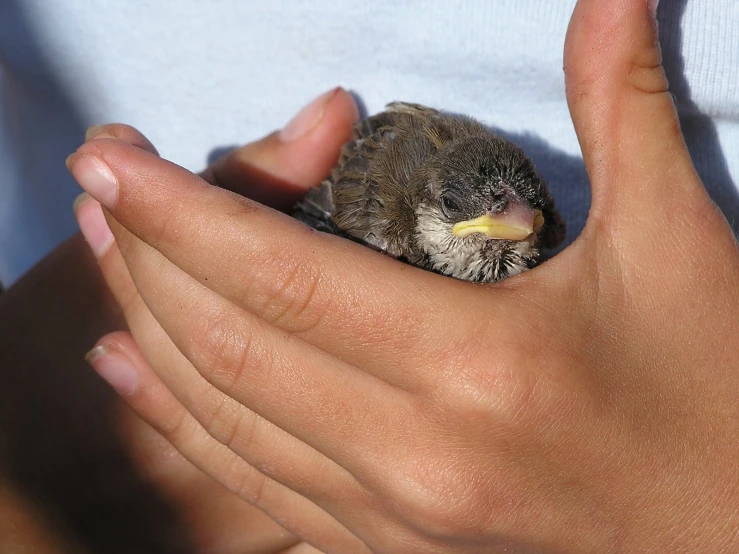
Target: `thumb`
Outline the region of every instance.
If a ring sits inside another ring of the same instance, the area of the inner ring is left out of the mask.
[[[303,196],[308,188],[318,185],[337,163],[341,146],[351,139],[352,125],[359,117],[358,108],[352,96],[341,88],[337,87],[315,99],[301,110],[281,131],[275,132],[258,141],[238,148],[216,161],[200,175],[213,184],[279,209],[287,209]]]
[[[573,13],[566,39],[564,62],[568,103],[593,188],[591,219],[610,215],[633,220],[638,215],[654,222],[664,221],[664,211],[678,205],[705,205],[708,197],[694,168],[682,136],[677,114],[663,69],[655,15],[657,0],[579,0]],[[659,210],[661,215],[644,213],[651,209]]]

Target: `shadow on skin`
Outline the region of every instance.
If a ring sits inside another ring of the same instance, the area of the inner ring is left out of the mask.
[[[209,169],[199,174],[211,183],[286,213],[291,213],[298,201],[302,199],[305,194],[305,188],[296,185],[263,170],[242,160],[232,162],[215,170],[212,163],[239,147],[234,146],[217,148],[212,151],[208,157]]]
[[[111,553],[154,552],[186,554],[192,551],[188,531],[152,484],[141,475],[131,459],[123,440],[121,404],[116,395],[85,362],[84,355],[102,334],[125,327],[120,312],[97,269],[96,262],[78,234],[64,244],[0,297],[0,477],[8,479],[10,487],[23,495],[38,526],[49,529],[61,542],[58,546],[79,545],[82,551]]]
[[[86,247],[73,248],[63,247],[41,263],[58,266],[53,283],[41,285],[39,267],[0,297],[0,473],[8,486],[23,496],[39,526],[51,528],[74,551],[117,553],[143,552],[192,553],[188,531],[154,487],[140,475],[124,447],[116,406],[120,406],[116,396],[86,364],[84,354],[104,332],[123,328],[123,321],[110,317],[117,311]],[[8,116],[2,127],[11,131],[1,142],[9,147],[8,157],[25,183],[16,192],[30,196],[27,202],[40,202],[35,221],[24,221],[23,228],[32,230],[30,237],[0,237],[0,247],[20,265],[35,263],[30,257],[60,242],[59,228],[70,236],[78,230],[70,207],[80,190],[65,168],[64,159],[82,142],[85,130],[83,111],[61,84],[36,36],[22,0],[0,1],[0,70],[13,78],[0,81],[0,111]],[[18,302],[23,287],[32,287],[35,310]],[[52,340],[59,333],[68,340],[61,342]],[[29,217],[25,212],[7,217]]]

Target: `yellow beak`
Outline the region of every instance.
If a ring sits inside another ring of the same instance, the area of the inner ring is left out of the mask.
[[[453,228],[453,233],[456,237],[463,238],[476,233],[481,233],[496,239],[522,241],[533,233],[538,231],[543,226],[544,218],[540,210],[527,210],[528,214],[523,214],[518,209],[515,214],[504,213],[494,216],[485,214],[475,219],[456,223]]]

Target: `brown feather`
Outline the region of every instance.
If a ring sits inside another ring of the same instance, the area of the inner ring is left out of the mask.
[[[529,161],[519,149],[496,136],[478,122],[470,118],[448,114],[416,104],[395,102],[388,105],[387,110],[354,124],[354,138],[342,148],[338,164],[321,187],[310,191],[296,209],[296,217],[321,230],[331,230],[423,267],[444,272],[429,261],[428,254],[417,242],[417,222],[419,205],[437,201],[445,181],[443,173],[467,177],[493,156],[494,162],[499,155],[513,163],[520,158]],[[542,235],[545,246],[561,241],[565,228],[542,182],[539,201],[549,226]],[[501,259],[498,265],[483,264],[486,269],[480,271],[479,280],[497,280],[506,274],[506,261]],[[517,265],[534,263],[539,251],[533,248],[530,259],[515,253]]]

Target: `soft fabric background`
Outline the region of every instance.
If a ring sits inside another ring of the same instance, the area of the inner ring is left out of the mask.
[[[101,2],[97,0],[4,0],[0,5],[0,281],[10,284],[76,229],[70,206],[79,191],[66,172],[63,160],[79,145],[88,124],[116,121],[130,123],[146,133],[164,156],[192,170],[202,169],[211,155],[222,148],[250,141],[284,124],[306,101],[338,84],[355,92],[369,114],[379,110],[390,100],[406,100],[473,115],[494,126],[527,149],[549,182],[570,226],[569,241],[582,229],[589,203],[587,179],[565,101],[562,55],[565,32],[575,0],[378,1],[288,0],[277,2],[222,0],[161,0],[149,2]],[[739,217],[736,185],[739,169],[739,3],[735,0],[662,0],[659,10],[665,62],[694,159],[710,191],[732,222]]]

